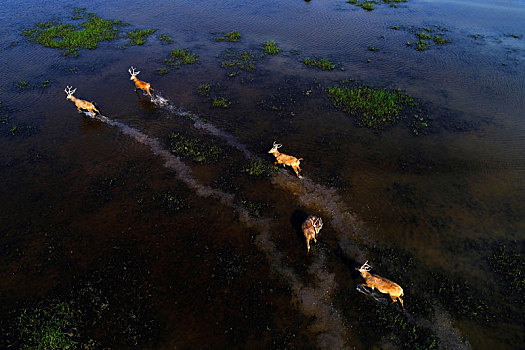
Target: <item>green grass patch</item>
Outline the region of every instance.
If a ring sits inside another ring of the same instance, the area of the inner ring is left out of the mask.
[[[415,34],[418,39],[423,40],[428,40],[432,38],[433,37],[429,34],[425,32],[420,32]]]
[[[325,71],[327,71],[335,69],[335,64],[325,58],[318,59],[314,58],[306,58],[302,60],[304,64],[309,67],[319,68]]]
[[[197,63],[199,60],[198,55],[192,54],[190,50],[182,49],[173,49],[170,53],[170,57],[164,60],[167,65],[170,66],[180,67],[182,65],[191,65]]]
[[[375,129],[383,129],[395,124],[400,118],[400,113],[407,107],[418,107],[412,97],[403,93],[399,90],[388,91],[381,88],[374,88],[366,86],[356,86],[352,87],[342,86],[333,86],[327,90],[329,96],[332,98],[334,105],[346,112],[358,118],[359,124],[365,127]]]
[[[387,4],[391,6],[392,7],[397,7],[397,4],[405,2],[407,2],[407,0],[348,0],[347,3],[363,8],[365,10],[369,11],[373,11],[375,7],[373,6],[376,5]]]
[[[227,99],[225,97],[221,97],[219,98],[215,97],[212,103],[212,107],[215,108],[228,108],[231,104],[231,102]]]
[[[223,157],[225,152],[219,147],[205,140],[196,138],[189,138],[177,133],[173,133],[169,136],[170,148],[171,152],[179,156],[189,158],[198,163],[204,163],[208,164],[217,162]]]
[[[447,29],[438,25],[434,25],[430,27],[417,28],[415,27],[390,27],[393,29],[403,29],[413,34],[417,40],[415,43],[415,49],[418,51],[424,51],[430,48],[432,44],[440,45],[444,45],[453,42],[445,37]],[[414,42],[409,41],[405,44],[410,47],[414,46]]]
[[[127,33],[127,37],[130,39],[130,43],[132,46],[143,45],[145,44],[146,40],[147,37],[152,35],[158,30],[156,29],[137,29],[135,30]]]
[[[164,75],[168,74],[169,70],[167,68],[164,67],[160,69],[157,71],[158,76],[159,75]]]
[[[416,50],[419,51],[423,51],[427,49],[430,43],[428,41],[424,40],[418,40],[416,43]]]
[[[282,49],[280,49],[274,41],[268,41],[263,44],[264,52],[265,54],[274,55],[275,55],[282,51]]]
[[[29,40],[40,44],[44,46],[63,50],[63,55],[78,56],[78,49],[94,49],[98,47],[99,42],[117,39],[119,34],[119,28],[123,22],[116,20],[105,20],[93,13],[89,12],[84,16],[85,20],[77,25],[66,23],[53,23],[45,22],[35,24],[34,28],[25,30],[21,33]]]

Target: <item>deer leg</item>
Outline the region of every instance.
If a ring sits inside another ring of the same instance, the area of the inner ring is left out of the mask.
[[[294,167],[292,166],[293,169],[298,177],[300,176],[298,171],[297,168],[298,167]]]
[[[308,253],[310,249],[310,246],[309,241],[310,243],[310,238],[307,238],[307,253]]]

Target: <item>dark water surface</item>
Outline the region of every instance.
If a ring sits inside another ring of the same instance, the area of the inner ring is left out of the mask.
[[[491,261],[499,249],[524,254],[525,224],[525,3],[521,1],[409,1],[394,8],[383,3],[370,13],[343,1],[141,1],[4,1],[0,7],[1,68],[0,151],[0,269],[1,326],[14,322],[22,310],[50,303],[73,300],[85,309],[75,339],[89,348],[221,349],[226,348],[358,348],[410,348],[431,343],[416,337],[433,337],[436,349],[516,349],[525,347],[523,291],[517,291]],[[409,118],[382,132],[359,127],[353,118],[334,108],[325,90],[346,78],[377,87],[398,88],[413,96],[422,106],[422,114],[432,119],[430,128],[417,137],[411,131]],[[131,25],[122,29],[158,28],[144,46],[130,47],[125,39],[102,43],[96,50],[80,50],[78,58],[62,57],[61,52],[28,42],[19,33],[39,22],[69,19],[75,7],[84,7],[106,19],[119,19]],[[405,312],[396,305],[385,306],[385,295],[360,293],[355,289],[363,281],[354,268],[367,261],[381,274],[404,287]],[[270,164],[274,158],[267,153],[275,139],[283,145],[282,151],[302,158],[303,180],[296,179],[289,168],[260,179],[243,172],[253,155]],[[204,164],[170,153],[170,133],[176,133],[221,147],[220,161]],[[408,29],[436,26],[446,27],[446,36],[452,43],[419,52],[405,43],[418,41]],[[226,49],[253,51],[257,70],[230,77],[220,63]],[[75,96],[95,102],[109,121],[101,121],[77,112],[63,91],[66,84],[78,88]],[[158,75],[171,49],[186,48],[199,56],[199,63]],[[309,215],[321,216],[325,224],[309,255],[298,226]],[[154,103],[132,86],[127,70],[132,64],[168,102]],[[336,70],[325,72],[304,66],[303,58],[324,56],[337,64]],[[283,51],[275,56],[262,56],[261,44],[273,39]],[[214,38],[236,29],[242,34],[240,42],[217,42]],[[233,104],[227,109],[211,108],[213,97],[227,97]],[[4,335],[1,346],[20,347],[20,336]],[[199,96],[196,88],[206,82],[212,86],[209,96]],[[173,37],[172,45],[157,39],[162,32]],[[30,87],[22,91],[17,85],[26,80]]]

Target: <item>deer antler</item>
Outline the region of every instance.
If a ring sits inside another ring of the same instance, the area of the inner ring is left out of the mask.
[[[368,259],[362,266],[360,269],[362,269],[366,271],[370,271],[372,267],[368,264]]]
[[[130,69],[128,69],[128,72],[133,76],[135,76],[139,74],[141,72],[139,71],[136,72],[134,67],[132,65]]]
[[[75,87],[75,89],[71,91],[72,87],[73,86],[67,86],[65,90],[63,91],[65,91],[67,95],[73,95],[75,93],[76,89]]]
[[[273,145],[273,147],[277,148],[275,149],[282,147],[282,145],[281,144],[277,144],[275,140],[274,142]]]

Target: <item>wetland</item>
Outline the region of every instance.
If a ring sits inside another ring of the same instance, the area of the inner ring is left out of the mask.
[[[126,1],[24,1],[5,0],[0,8],[3,83],[0,92],[0,166],[2,173],[0,216],[0,348],[47,349],[517,349],[525,347],[523,322],[525,281],[525,84],[525,4],[517,0],[467,2],[451,0],[437,2],[425,0],[220,2],[215,0],[141,3]],[[385,294],[360,286],[364,281],[357,270],[367,260],[374,273],[397,283],[404,289],[404,309]],[[324,224],[308,254],[301,225],[311,214],[322,218]],[[267,152],[276,141],[281,152],[301,159],[301,179]],[[80,112],[65,96],[66,85],[78,90],[74,96],[95,104],[103,116]],[[127,72],[132,65],[154,90],[153,98],[135,87]]]

